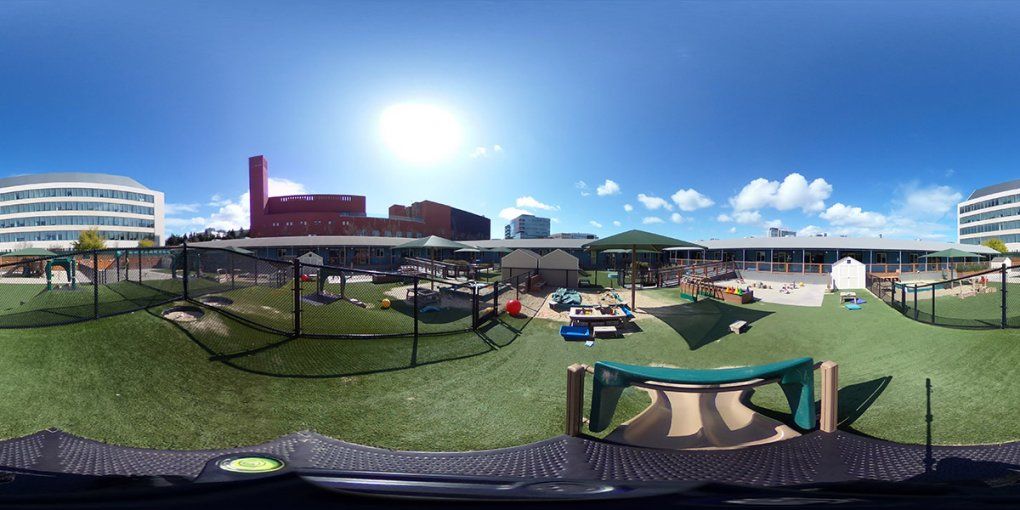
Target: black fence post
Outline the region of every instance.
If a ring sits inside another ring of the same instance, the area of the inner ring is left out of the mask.
[[[183,297],[185,300],[189,299],[189,275],[188,252],[188,248],[185,240],[183,243],[182,255],[183,275]]]
[[[413,313],[414,326],[413,329],[413,338],[411,358],[411,366],[416,366],[417,361],[417,357],[419,334],[419,304],[418,300],[419,280],[419,276],[414,276]]]
[[[99,281],[98,254],[98,250],[92,250],[93,262],[93,286],[94,308],[94,318],[99,319]]]
[[[139,248],[137,260],[138,265],[138,269],[139,283],[141,283],[143,279],[142,274],[142,248]]]
[[[478,287],[472,285],[472,329],[477,330],[479,324],[478,317]]]
[[[500,282],[494,283],[493,296],[493,318],[498,317],[499,310],[498,306],[499,286]]]
[[[1007,325],[1007,269],[1005,264],[1003,264],[1000,270],[1001,288],[1001,329],[1006,329]]]
[[[917,298],[918,288],[917,284],[914,284],[913,289],[913,300],[914,316],[914,320],[917,321],[918,319],[918,307]]]
[[[934,324],[936,323],[936,288],[934,284],[932,284],[932,289],[931,298],[932,302],[931,311],[932,316],[931,323]]]
[[[235,265],[235,254],[230,252],[229,257],[229,262],[230,262],[229,266],[231,287],[232,290],[236,288],[235,285],[235,272],[236,274]]]
[[[294,323],[293,327],[295,336],[299,336],[301,333],[301,274],[300,261],[296,257],[293,261],[294,305]]]
[[[906,286],[905,284],[901,284],[901,309],[903,314],[906,314],[907,310],[906,299]]]
[[[121,279],[120,270],[121,263],[120,262],[121,256],[120,258],[119,253],[115,258],[116,268],[117,282],[120,282]]]

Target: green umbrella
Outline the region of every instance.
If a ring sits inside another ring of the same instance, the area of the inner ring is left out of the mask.
[[[631,308],[636,310],[636,281],[635,277],[638,273],[637,266],[637,256],[638,250],[646,250],[660,253],[664,248],[679,247],[688,247],[706,249],[704,246],[661,235],[639,230],[631,230],[625,232],[594,241],[585,245],[585,248],[594,251],[600,251],[618,249],[629,250],[632,255],[632,274],[631,281],[632,293]]]
[[[979,255],[954,248],[944,250],[919,257],[923,259],[936,258],[944,258],[948,260],[958,259],[979,258],[981,257]],[[951,264],[949,268],[951,280],[953,277],[956,269]]]
[[[427,237],[416,239],[391,248],[394,250],[413,249],[425,249],[429,250],[431,260],[435,262],[435,250],[442,249],[460,250],[463,249],[471,249],[472,247],[468,245],[432,235]],[[430,278],[430,286],[434,289],[434,280]]]

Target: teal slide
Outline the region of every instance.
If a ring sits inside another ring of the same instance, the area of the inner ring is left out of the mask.
[[[814,364],[812,358],[806,357],[764,365],[721,369],[685,369],[631,365],[613,362],[596,362],[594,370],[594,379],[589,428],[594,432],[605,430],[610,424],[623,389],[633,383],[650,382],[705,385],[727,384],[745,382],[756,379],[768,379],[779,378],[779,384],[786,396],[797,426],[806,431],[815,428],[817,419],[814,407]]]

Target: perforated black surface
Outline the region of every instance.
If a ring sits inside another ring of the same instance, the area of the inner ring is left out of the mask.
[[[560,437],[518,447],[487,451],[446,453],[394,451],[351,444],[310,432],[294,433],[260,445],[220,450],[172,451],[115,446],[56,431],[43,431],[24,437],[0,441],[0,464],[9,468],[90,475],[155,475],[197,478],[210,460],[229,454],[259,453],[277,456],[293,468],[415,475],[464,475],[497,478],[547,480],[597,480],[646,482],[669,481],[706,481],[759,486],[799,485],[859,479],[890,481],[957,481],[972,480],[990,483],[1016,476],[1016,470],[1020,470],[1020,443],[987,446],[937,447],[898,444],[841,432],[826,434],[816,432],[778,443],[733,450],[670,451],[630,447],[586,438]]]

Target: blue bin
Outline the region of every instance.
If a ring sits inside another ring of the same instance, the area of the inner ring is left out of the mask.
[[[566,340],[585,340],[590,338],[590,331],[588,327],[584,326],[561,326],[560,331],[560,335]]]

